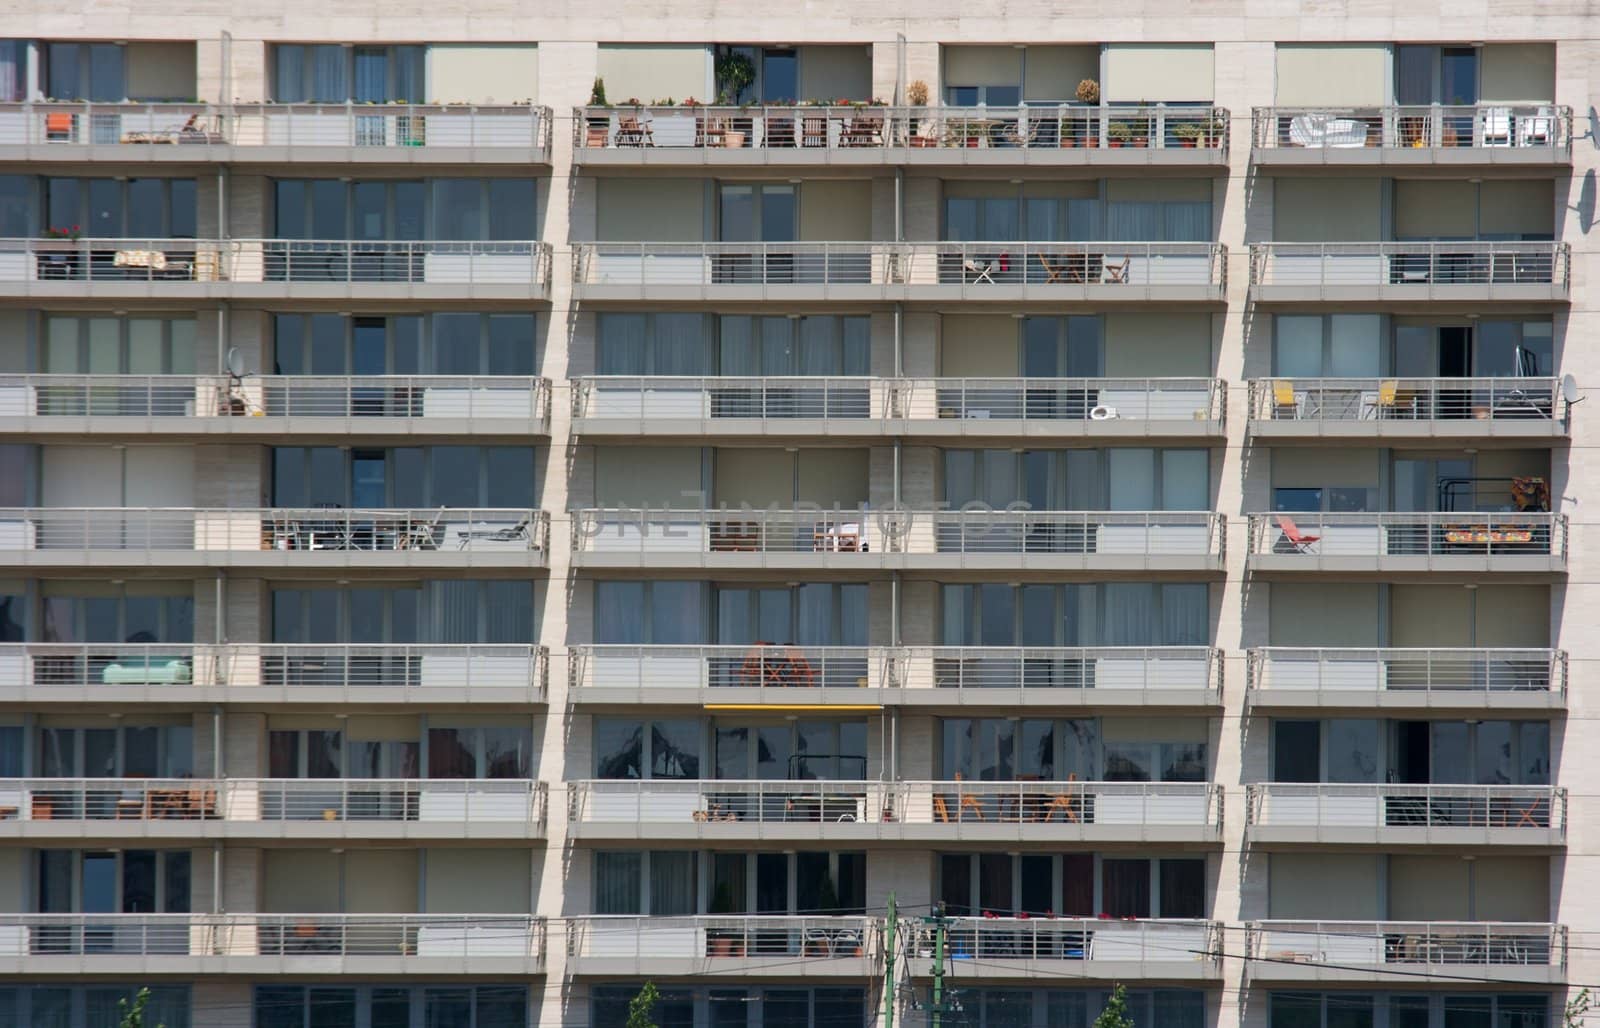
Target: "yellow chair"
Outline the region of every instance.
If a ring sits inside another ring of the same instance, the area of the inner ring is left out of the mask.
[[[1291,381],[1287,380],[1274,380],[1273,385],[1273,396],[1275,411],[1275,418],[1282,419],[1287,418],[1291,419],[1299,417],[1299,401]]]
[[[1400,384],[1398,380],[1384,380],[1379,383],[1377,402],[1378,419],[1390,419],[1400,416],[1403,408],[1407,406],[1411,408],[1411,413],[1414,413],[1414,400],[1410,400],[1406,405],[1401,404],[1400,389]]]

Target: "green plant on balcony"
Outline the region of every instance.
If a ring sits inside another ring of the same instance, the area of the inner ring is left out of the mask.
[[[596,77],[592,85],[589,105],[597,107],[609,107],[603,77]]]
[[[1181,147],[1194,148],[1200,145],[1200,141],[1205,134],[1205,130],[1201,123],[1184,121],[1175,125],[1172,130],[1172,134]]]
[[[1124,121],[1116,121],[1110,123],[1107,129],[1107,136],[1110,142],[1110,147],[1119,148],[1130,145],[1133,137],[1133,131],[1131,125]]]
[[[756,72],[754,62],[748,55],[736,52],[727,52],[717,58],[714,67],[714,75],[719,88],[718,103],[737,103],[741,95],[754,83]]]
[[[926,106],[929,101],[929,88],[926,82],[919,79],[911,82],[908,86],[906,92],[906,101],[912,106],[919,107]]]
[[[1102,95],[1099,84],[1095,79],[1083,79],[1076,88],[1075,95],[1077,100],[1086,104],[1098,104]]]

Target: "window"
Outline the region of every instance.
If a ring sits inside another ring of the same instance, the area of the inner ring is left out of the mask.
[[[533,642],[533,582],[512,580],[437,580],[417,585],[393,584],[381,589],[283,587],[271,589],[272,641],[280,643],[484,643],[525,644]]]
[[[955,106],[975,106],[1016,107],[1021,103],[1021,85],[946,85],[946,105]]]
[[[282,179],[274,181],[274,223],[278,237],[291,240],[439,240],[443,241],[530,240],[536,239],[536,187],[532,179],[486,179],[476,178],[417,181],[344,181],[332,179]],[[377,267],[368,262],[362,265],[363,271],[405,271],[404,265]]]
[[[38,755],[36,759],[40,776],[54,778],[174,778],[191,776],[194,770],[192,726],[184,724],[82,728],[52,726],[39,728],[37,738]],[[104,810],[90,809],[88,816],[113,816],[115,796],[100,797]]]
[[[1274,374],[1287,377],[1373,378],[1382,374],[1384,344],[1383,319],[1380,315],[1350,314],[1329,315],[1278,315],[1274,320]]]
[[[274,373],[281,375],[533,375],[535,364],[536,317],[532,314],[484,314],[465,312],[351,318],[335,314],[274,314]]]
[[[534,447],[435,446],[382,449],[352,449],[341,447],[276,447],[272,449],[272,505],[297,509],[329,504],[336,507],[483,508],[532,509],[536,503],[536,451]]]
[[[1211,633],[1208,589],[1201,583],[1109,583],[1059,586],[986,583],[941,586],[941,645],[951,646],[1208,646]]]
[[[1359,512],[1371,511],[1375,504],[1375,490],[1365,487],[1352,487],[1278,487],[1273,489],[1273,511],[1290,513]]]
[[[652,1020],[660,1028],[766,1028],[867,1028],[876,1016],[875,1007],[869,1007],[866,991],[859,988],[804,988],[768,987],[719,987],[710,989],[658,988],[659,997]],[[638,993],[642,983],[608,984],[592,986],[589,1023],[594,1028],[626,1028],[629,1004]]]
[[[701,778],[702,728],[700,721],[692,719],[639,721],[597,717],[594,722],[594,745],[597,777],[607,779],[636,779],[640,778],[690,780]]]
[[[0,175],[0,233],[9,238],[29,237],[35,234],[34,199],[38,182],[33,176],[17,175]]]
[[[652,916],[683,916],[697,913],[696,893],[698,854],[690,851],[633,851],[619,852],[597,851],[594,855],[595,889],[595,911],[599,914],[648,914]]]
[[[463,779],[511,779],[528,778],[531,764],[532,732],[530,726],[506,725],[466,727],[428,727],[428,778]]]
[[[19,39],[0,39],[0,102],[15,103],[28,99],[28,80],[27,69],[29,41]]]
[[[109,43],[84,43],[50,42],[42,46],[44,65],[42,76],[46,83],[46,95],[53,100],[75,100],[97,102],[119,102],[129,98],[125,86],[124,55],[123,46]]]
[[[133,178],[129,179],[48,177],[43,180],[46,227],[61,228],[80,227],[82,236],[101,239],[135,239],[194,238],[196,234],[197,198],[195,180],[185,178]]]
[[[41,371],[52,374],[127,374],[148,375],[170,374],[193,375],[196,371],[196,322],[193,316],[159,317],[88,317],[54,314],[45,316],[44,345],[41,349]]]
[[[51,849],[38,852],[37,911],[43,913],[187,913],[190,909],[191,854],[186,850],[138,850],[107,851]],[[82,946],[84,938],[54,937],[63,947]],[[131,938],[127,943],[136,950],[145,945],[162,945],[159,941]],[[172,940],[172,945],[187,953],[187,940]]]
[[[1305,992],[1275,992],[1270,995],[1268,1028],[1428,1028],[1429,1024],[1449,1028],[1544,1028],[1550,1024],[1550,996],[1540,993],[1484,994],[1455,995],[1432,993],[1354,993],[1341,991],[1327,993]]]
[[[867,723],[863,720],[796,720],[779,724],[761,723],[746,725],[718,719],[713,732],[713,775],[720,779],[807,780],[864,780],[867,776]]]
[[[374,1028],[411,1028],[412,1024],[435,1028],[527,1028],[531,1024],[529,992],[525,985],[418,985],[388,984],[368,986],[257,985],[254,990],[255,1028],[354,1028],[357,1024]]]
[[[123,587],[48,581],[42,586],[43,642],[71,642],[188,643],[194,641],[194,596],[180,594],[180,590],[193,589],[189,583],[175,583],[158,593],[159,583],[136,586],[139,592]]]
[[[272,101],[280,103],[344,103],[425,102],[425,47],[416,45],[344,47],[340,45],[279,44],[272,47]]]
[[[944,499],[954,509],[975,503],[999,509],[1019,502],[1034,510],[1211,510],[1208,451],[1200,450],[1117,448],[1104,450],[944,450]],[[1030,549],[1037,540],[1027,540]]]
[[[941,718],[940,772],[947,781],[958,776],[971,781],[1062,780],[1071,775],[1080,780],[1127,781],[1205,781],[1207,776],[1208,745],[1201,739],[1166,741],[1160,739],[1129,741],[1121,738],[1130,725],[1118,723],[1114,739],[1107,739],[1102,721],[1094,719]],[[1196,734],[1203,734],[1203,723],[1196,723]]]
[[[944,206],[944,239],[951,241],[1080,241],[1207,242],[1213,238],[1211,201],[1107,201],[1103,182],[1098,197],[1062,198],[1024,196],[1020,185],[1009,192],[982,196],[946,196]],[[1028,281],[1045,281],[1045,269],[1030,267],[1023,272]]]
[[[145,985],[105,984],[70,986],[36,986],[9,984],[0,986],[0,1025],[9,1028],[99,1028],[120,1023],[119,1001],[131,1002]],[[189,1028],[192,1024],[189,986],[156,985],[148,987],[149,996],[145,1012],[146,1022],[170,1028]]]
[[[936,865],[939,878],[937,892],[951,915],[1045,916],[1050,915],[1202,919],[1206,909],[1206,859],[1182,857],[1130,858],[1084,854],[1049,854],[960,853],[939,855]]]

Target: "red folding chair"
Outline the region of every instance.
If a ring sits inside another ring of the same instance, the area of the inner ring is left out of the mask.
[[[1280,513],[1277,517],[1277,522],[1283,534],[1284,539],[1292,546],[1297,553],[1310,553],[1309,547],[1320,540],[1320,536],[1303,533],[1291,518]]]

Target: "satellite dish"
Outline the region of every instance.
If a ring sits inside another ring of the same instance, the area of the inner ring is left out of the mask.
[[[1578,402],[1581,398],[1574,376],[1569,373],[1562,377],[1560,386],[1562,398],[1569,405]]]
[[[230,375],[236,378],[242,378],[245,374],[242,357],[236,347],[230,347],[227,352],[225,358],[226,369]]]

